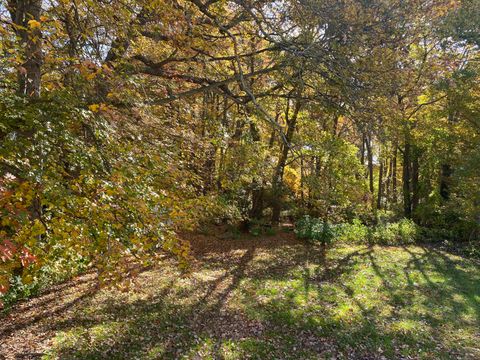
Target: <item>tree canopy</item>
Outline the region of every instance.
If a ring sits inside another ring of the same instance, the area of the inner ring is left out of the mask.
[[[184,269],[189,267],[189,244],[176,235],[213,223],[235,222],[248,231],[309,215],[332,223],[358,221],[370,225],[382,217],[410,219],[436,235],[478,243],[480,220],[480,86],[479,45],[480,3],[476,0],[318,0],[314,1],[186,0],[74,0],[2,0],[0,4],[0,293],[7,293],[15,277],[27,285],[46,272],[65,277],[91,265],[98,269],[101,282],[127,286],[138,270],[137,260],[146,267],[162,253],[176,256]]]

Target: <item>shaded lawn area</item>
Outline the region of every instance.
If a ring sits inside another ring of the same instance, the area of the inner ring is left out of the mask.
[[[428,247],[391,247],[339,246],[326,250],[318,246],[308,246],[294,239],[292,234],[282,234],[264,238],[222,239],[197,235],[192,239],[195,261],[191,275],[183,278],[172,262],[166,260],[155,269],[142,273],[136,290],[125,294],[112,290],[96,290],[91,273],[55,288],[37,298],[21,304],[6,318],[0,318],[0,352],[6,359],[164,359],[316,359],[320,358],[355,359],[480,359],[480,268],[478,263]]]

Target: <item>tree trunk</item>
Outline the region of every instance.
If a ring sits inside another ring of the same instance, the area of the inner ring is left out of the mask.
[[[418,206],[420,198],[419,189],[419,154],[418,149],[415,145],[413,148],[412,155],[412,175],[411,173],[412,179],[412,213],[415,214],[415,212]]]
[[[397,146],[395,143],[392,161],[392,185],[391,200],[394,205],[397,201],[397,150]]]
[[[393,164],[392,157],[390,157],[386,162],[386,169],[387,173],[386,184],[386,192],[385,196],[386,206],[385,206],[387,209],[391,198],[391,191],[392,173],[392,169],[393,171],[392,164]]]
[[[263,179],[258,179],[254,178],[252,185],[252,206],[250,212],[250,218],[255,219],[259,219],[263,216],[264,202],[264,188]],[[254,142],[260,142],[261,140],[260,133],[255,124],[251,122],[250,127],[250,133]]]
[[[17,80],[18,78],[18,86],[17,93],[22,96],[26,96],[35,99],[40,97],[41,85],[41,68],[43,63],[42,50],[42,38],[41,25],[40,21],[42,0],[19,0],[8,2],[10,15],[13,23],[17,25],[16,30],[19,48],[23,49],[23,56],[24,62],[18,69]],[[43,211],[39,193],[35,190],[35,194],[29,207],[29,215],[32,220],[37,219],[41,219]],[[40,240],[41,236],[40,234],[37,239]],[[32,136],[30,132],[27,136]]]
[[[411,156],[411,148],[410,141],[407,134],[405,140],[404,154],[403,163],[403,174],[402,178],[403,182],[403,189],[404,211],[404,216],[407,218],[411,218],[412,209],[410,184],[411,180],[410,168]]]
[[[367,153],[368,168],[369,184],[369,188],[370,192],[374,197],[374,184],[373,163],[373,157],[371,145],[371,137],[367,136],[365,141]]]
[[[288,116],[289,106],[287,105],[286,115],[287,119],[287,131],[285,135],[284,142],[282,145],[282,150],[276,166],[272,183],[273,196],[274,198],[272,209],[272,224],[277,224],[279,223],[282,204],[283,178],[284,171],[291,143],[296,127],[297,119],[301,106],[301,101],[297,99],[292,117],[289,120]]]
[[[441,168],[440,181],[440,194],[442,198],[442,199],[446,201],[450,199],[450,188],[451,176],[453,173],[453,169],[451,165],[447,163],[444,163]],[[454,113],[450,111],[448,117],[448,121],[449,123],[453,123],[455,122],[455,118]]]
[[[18,76],[18,94],[25,95],[35,98],[40,97],[41,81],[41,68],[43,60],[42,55],[42,37],[40,21],[42,0],[19,0],[17,1],[9,1],[9,9],[12,20],[18,27],[17,34],[20,42],[20,46],[23,50],[24,63],[19,67]]]
[[[383,189],[383,179],[384,165],[382,161],[380,161],[379,173],[378,186],[377,206],[377,209],[381,209],[382,205]]]
[[[205,195],[214,188],[214,184],[215,166],[217,149],[214,145],[210,145],[206,153],[206,157],[203,168],[203,181],[204,179],[203,191],[204,195]]]
[[[225,147],[220,147],[220,152],[218,168],[217,175],[216,184],[217,182],[217,190],[220,191],[222,190],[222,182],[225,163],[225,153],[227,149],[223,148]],[[223,100],[222,119],[222,123],[223,131],[228,131],[229,127],[228,114],[228,99],[226,95],[224,95]]]
[[[450,178],[452,174],[452,169],[450,165],[448,164],[443,164],[441,169],[440,184],[440,194],[443,200],[447,201],[450,197]]]
[[[360,160],[362,167],[365,163],[365,136],[366,135],[362,134],[362,143],[360,149]]]
[[[304,162],[303,153],[300,158],[300,184],[301,200],[302,208],[305,204],[304,187],[304,177],[305,179],[304,170]]]

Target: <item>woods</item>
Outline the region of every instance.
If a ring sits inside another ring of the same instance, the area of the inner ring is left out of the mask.
[[[416,243],[445,244],[470,258],[480,254],[480,2],[476,0],[354,0],[316,1],[125,0],[111,1],[73,0],[0,0],[0,302],[6,307],[47,287],[94,268],[101,286],[131,290],[143,269],[173,257],[181,272],[188,274],[194,261],[191,246],[184,234],[226,232],[259,236],[273,235],[292,225],[298,237],[315,244],[354,243],[400,245]]]

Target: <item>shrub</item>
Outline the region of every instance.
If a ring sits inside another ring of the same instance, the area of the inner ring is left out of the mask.
[[[354,219],[352,223],[332,224],[316,218],[305,216],[296,223],[295,232],[297,237],[311,241],[319,241],[323,243],[329,243],[333,240],[349,243],[362,243],[388,245],[396,245],[411,244],[424,239],[423,230],[411,220],[407,219],[401,219],[400,221],[387,223],[380,223],[375,226],[368,226],[364,224],[358,219]]]
[[[249,220],[246,224],[246,229],[251,235],[255,236],[259,236],[264,235],[271,236],[276,234],[275,230],[269,222],[264,219],[251,219],[253,220]]]
[[[304,239],[308,241],[315,242],[320,242],[324,244],[331,242],[336,235],[336,226],[317,218],[313,218],[307,215],[298,221],[295,226],[295,233],[299,238]]]
[[[88,269],[89,259],[79,256],[73,256],[68,258],[54,259],[50,261],[46,260],[44,265],[41,266],[34,276],[25,276],[15,275],[10,278],[8,291],[2,297],[2,305],[4,309],[8,310],[13,304],[19,300],[28,298],[36,295],[43,289],[54,284],[67,280],[73,276],[82,273]]]
[[[398,245],[415,243],[420,237],[420,228],[411,220],[407,219],[403,219],[397,222],[377,225],[370,233],[369,241],[370,243],[386,245]]]
[[[355,243],[364,242],[368,237],[368,232],[369,230],[367,226],[362,223],[359,219],[354,219],[351,224],[347,223],[337,225],[337,239],[340,241],[350,243]]]
[[[398,221],[398,217],[394,211],[390,210],[378,210],[376,213],[376,222],[377,224],[381,224],[394,223],[392,222]]]

